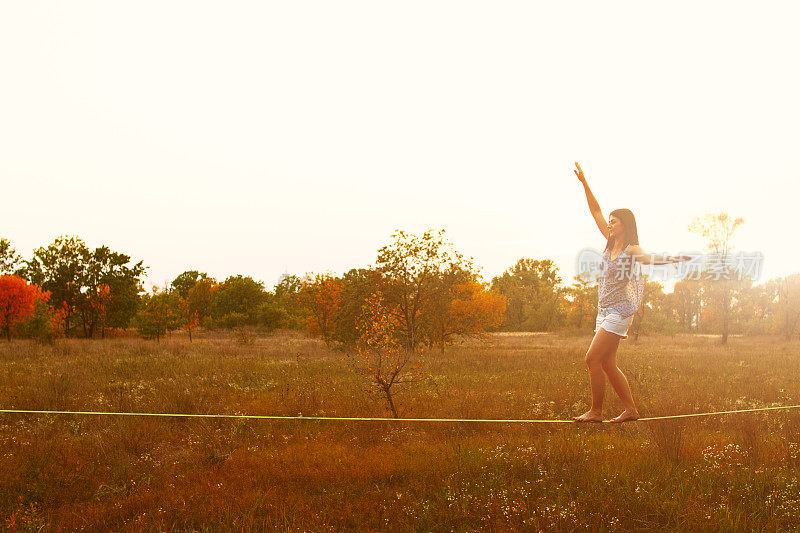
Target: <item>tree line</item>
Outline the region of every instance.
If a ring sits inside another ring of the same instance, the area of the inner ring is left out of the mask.
[[[157,339],[183,328],[191,339],[195,329],[303,329],[332,345],[355,346],[364,338],[363,317],[379,304],[391,322],[399,344],[409,351],[424,345],[442,350],[460,338],[483,335],[493,331],[552,331],[593,329],[597,302],[597,284],[580,274],[565,286],[552,259],[522,258],[488,283],[482,281],[479,269],[446,239],[444,229],[416,235],[397,230],[389,244],[379,249],[373,266],[352,269],[341,275],[312,273],[300,276],[285,274],[271,290],[250,276],[236,275],[219,281],[196,269],[183,272],[168,285],[145,291],[141,280],[147,269],[141,261],[134,263],[129,255],[102,246],[92,250],[77,236],[59,236],[48,246],[35,249],[28,260],[19,256],[8,239],[0,239],[0,325],[3,335],[51,340],[59,336],[96,338],[134,328],[142,337]],[[755,284],[746,276],[739,280],[732,269],[728,279],[686,279],[676,282],[673,293],[665,294],[661,283],[646,279],[644,297],[630,332],[634,340],[641,334],[707,333],[711,334],[780,335],[788,340],[800,334],[800,273]],[[742,220],[716,216],[694,221],[693,227],[709,239],[709,245],[729,247],[729,238]],[[713,243],[721,233],[728,241]]]

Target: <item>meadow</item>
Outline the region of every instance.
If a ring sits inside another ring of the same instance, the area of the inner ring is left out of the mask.
[[[0,414],[0,526],[15,531],[344,531],[572,531],[577,530],[800,531],[800,409],[622,424],[541,424],[213,419],[112,416]],[[60,339],[52,346],[17,340],[0,343],[0,409],[20,409],[329,416],[388,416],[383,401],[370,392],[367,380],[349,369],[347,355],[299,332],[282,331],[269,336],[244,337],[200,332],[192,342],[177,334],[159,343],[133,338],[98,340]],[[403,417],[568,419],[588,409],[589,389],[584,357],[591,336],[552,333],[540,335],[497,334],[488,339],[421,354],[423,376],[397,398]],[[800,403],[800,342],[769,338],[732,337],[724,347],[713,337],[678,335],[621,341],[617,361],[629,380],[642,417]],[[610,418],[623,410],[609,384],[603,416]]]

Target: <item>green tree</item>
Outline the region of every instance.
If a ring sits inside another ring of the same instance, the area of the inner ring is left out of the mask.
[[[304,329],[306,321],[307,312],[298,296],[303,284],[303,280],[295,275],[284,273],[280,278],[268,300],[270,310],[266,313],[275,317],[279,314],[283,316],[281,326],[293,329]]]
[[[373,269],[365,268],[354,268],[344,274],[341,279],[342,284],[340,305],[333,338],[347,346],[353,347],[358,339],[357,326],[360,322],[365,304],[371,295],[379,291],[381,286],[381,276],[379,272]]]
[[[85,337],[92,338],[99,325],[104,338],[106,325],[111,325],[108,320],[108,311],[113,310],[114,327],[126,327],[135,313],[137,306],[137,300],[141,287],[140,276],[146,271],[141,262],[129,266],[131,259],[128,255],[112,251],[106,246],[102,246],[89,253],[85,253],[81,256],[85,264],[85,276],[83,281],[85,288],[79,301],[79,306]]]
[[[92,338],[98,326],[103,334],[105,326],[126,327],[136,311],[141,284],[140,278],[146,270],[141,261],[131,265],[130,256],[110,250],[106,245],[91,251],[79,237],[58,236],[47,248],[41,247],[34,251],[32,259],[25,264],[25,272],[30,280],[51,293],[51,302],[54,307],[65,309],[65,330],[68,334],[80,327],[85,337]],[[108,293],[104,292],[107,285]]]
[[[171,284],[172,288],[177,291],[181,298],[187,298],[191,289],[201,280],[208,278],[208,274],[199,272],[195,270],[185,271],[174,279]]]
[[[246,325],[256,325],[259,320],[259,311],[263,303],[267,302],[267,296],[262,283],[254,280],[248,276],[237,275],[228,277],[220,286],[216,292],[211,302],[211,316],[224,327],[236,327]]]
[[[476,271],[472,261],[464,258],[444,236],[445,231],[428,229],[421,237],[397,229],[392,236],[393,242],[379,249],[376,268],[381,274],[381,286],[388,308],[393,312],[401,325],[402,344],[409,350],[413,350],[423,341],[425,321],[424,310],[436,293],[443,288],[439,281],[446,271],[455,268],[470,272]]]
[[[139,334],[143,337],[149,339],[155,338],[157,342],[168,333],[181,327],[182,319],[179,304],[179,296],[177,292],[171,292],[154,288],[152,294],[145,294],[142,298],[142,309],[135,317],[134,323]]]
[[[55,305],[64,305],[65,310],[64,325],[66,334],[70,334],[76,325],[75,314],[82,298],[82,290],[85,286],[86,268],[84,258],[89,252],[84,242],[77,237],[58,236],[47,248],[40,247],[33,252],[33,257],[26,264],[25,268],[28,279],[51,293],[51,303]]]
[[[491,287],[507,298],[507,307],[503,329],[514,331],[548,331],[562,324],[565,317],[565,291],[560,285],[562,280],[558,274],[558,268],[551,259],[537,260],[522,257],[517,263],[500,276],[493,278]]]
[[[21,257],[17,254],[16,250],[12,245],[10,241],[4,238],[0,238],[0,275],[19,275],[19,269],[22,265],[23,261]]]

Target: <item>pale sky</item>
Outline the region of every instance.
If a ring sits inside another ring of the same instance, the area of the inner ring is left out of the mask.
[[[417,233],[443,227],[456,248],[475,259],[487,281],[523,257],[556,259],[564,282],[570,283],[580,249],[605,246],[571,168],[579,161],[605,214],[624,206],[636,214],[641,246],[655,253],[703,250],[703,241],[686,229],[693,217],[722,210],[746,220],[734,237],[735,250],[765,255],[760,281],[800,271],[800,252],[785,235],[795,227],[800,177],[800,76],[798,68],[800,4],[793,2],[496,2],[442,1],[132,2],[0,2],[0,174],[3,186],[0,232],[25,256],[62,234],[81,236],[91,248],[105,244],[149,265],[146,288],[194,268],[221,279],[240,272],[273,286],[282,273],[333,272],[371,265],[395,228]]]

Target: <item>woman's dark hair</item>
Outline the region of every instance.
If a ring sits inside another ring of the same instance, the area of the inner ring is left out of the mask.
[[[610,214],[620,219],[624,229],[625,239],[626,241],[624,245],[632,244],[637,245],[639,244],[637,227],[634,215],[630,209],[622,208],[612,211]],[[610,237],[607,242],[604,252],[614,247],[614,237]]]

